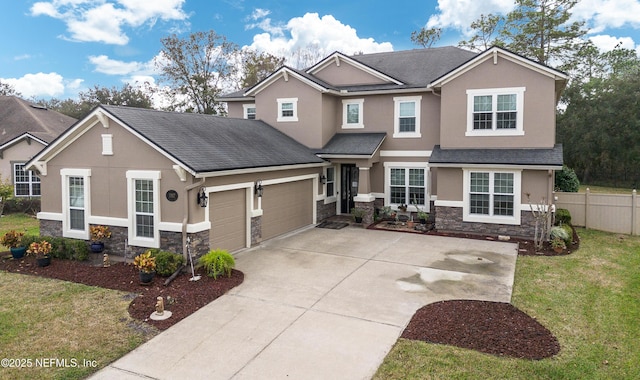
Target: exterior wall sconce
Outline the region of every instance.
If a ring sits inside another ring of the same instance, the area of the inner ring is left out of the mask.
[[[320,180],[323,185],[326,184],[327,180],[327,178],[324,174],[320,176]]]
[[[262,197],[264,188],[263,187],[262,182],[263,181],[259,180],[255,182],[255,192],[258,197]]]
[[[203,187],[201,187],[197,195],[197,202],[200,207],[206,207],[208,203],[208,198],[205,192],[205,188]]]

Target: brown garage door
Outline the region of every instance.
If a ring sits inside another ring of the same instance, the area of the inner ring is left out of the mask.
[[[210,193],[210,219],[211,223],[210,244],[211,249],[225,249],[231,251],[246,247],[246,189],[239,189],[219,192]]]
[[[313,197],[312,180],[304,180],[273,185],[265,186],[262,201],[263,216],[262,217],[262,238],[265,239],[271,238],[313,223]]]

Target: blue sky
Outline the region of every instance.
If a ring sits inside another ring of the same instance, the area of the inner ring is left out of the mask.
[[[20,0],[1,2],[0,15],[0,81],[11,84],[26,97],[66,99],[94,86],[120,86],[124,83],[148,82],[157,85],[158,74],[152,62],[161,49],[160,38],[174,33],[186,38],[190,32],[214,30],[236,44],[285,56],[314,42],[327,54],[337,50],[349,54],[360,51],[369,52],[411,49],[410,33],[424,26],[443,28],[443,37],[436,46],[455,45],[462,39],[468,38],[468,26],[482,13],[506,13],[512,9],[514,0],[406,0],[384,1],[379,0],[349,1],[321,0],[311,1],[289,0]],[[625,47],[640,51],[640,0],[581,0],[574,10],[574,19],[585,21],[590,30],[589,37],[602,49],[609,50],[619,42]]]

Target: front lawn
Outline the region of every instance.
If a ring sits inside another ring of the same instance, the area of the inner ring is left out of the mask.
[[[553,257],[531,256],[518,256],[512,303],[547,327],[560,340],[561,352],[553,358],[536,361],[499,357],[454,347],[401,339],[388,355],[376,374],[376,379],[440,379],[449,378],[482,379],[490,378],[529,379],[565,378],[570,379],[623,379],[640,378],[640,352],[638,346],[640,332],[640,237],[606,233],[590,230],[579,230],[581,241],[580,249],[570,255]]]

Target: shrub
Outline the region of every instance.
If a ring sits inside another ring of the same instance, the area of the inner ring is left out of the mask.
[[[89,248],[85,241],[76,239],[58,237],[44,236],[42,237],[34,235],[25,235],[23,238],[23,245],[28,246],[34,242],[46,241],[52,245],[51,257],[58,259],[64,259],[82,261],[87,260],[89,256]]]
[[[570,242],[572,237],[563,227],[559,226],[555,226],[551,228],[550,233],[550,237],[552,241],[556,239],[560,239],[564,242]]]
[[[199,258],[197,266],[204,268],[208,276],[213,277],[215,280],[219,275],[226,274],[229,278],[231,275],[231,271],[235,266],[235,262],[234,257],[225,250],[217,249],[209,252]]]
[[[556,171],[554,181],[555,179],[555,188],[557,191],[570,192],[578,192],[580,183],[576,174],[574,170],[570,168],[565,165],[561,171]]]
[[[571,225],[571,219],[572,221],[571,215],[569,210],[562,208],[557,208],[555,214],[555,224],[558,225]]]
[[[161,276],[169,276],[173,274],[179,267],[185,263],[184,257],[181,255],[166,251],[152,250],[152,256],[155,257],[156,267],[156,273]]]
[[[569,237],[568,240],[565,240],[566,244],[568,245],[572,243],[573,239],[573,228],[570,226],[572,225],[564,224],[560,226],[566,231],[566,232]]]

